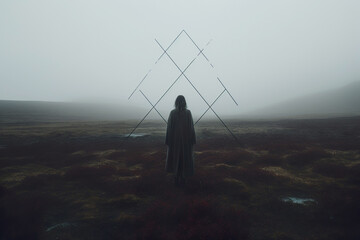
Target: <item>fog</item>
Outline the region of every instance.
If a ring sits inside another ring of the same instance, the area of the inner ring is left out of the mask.
[[[129,96],[150,69],[150,73],[139,88],[147,97],[154,104],[181,73],[165,54],[155,66],[154,62],[164,52],[154,40],[155,37],[165,49],[184,28],[215,67],[211,67],[203,56],[199,55],[185,74],[210,105],[223,89],[217,78],[221,79],[239,105],[235,104],[228,94],[224,93],[214,105],[214,109],[222,114],[232,114],[241,113],[296,97],[340,87],[360,79],[360,2],[355,0],[333,1],[329,0],[305,1],[278,0],[268,1],[204,1],[170,1],[166,0],[146,1],[101,1],[83,0],[37,1],[0,1],[0,99],[17,100],[110,102],[140,106],[148,110],[151,106],[138,90],[128,101]],[[165,115],[172,108],[176,96],[181,94],[186,97],[189,108],[199,116],[208,106],[185,78],[181,77],[156,107]],[[182,70],[198,55],[198,49],[183,33],[167,52]]]

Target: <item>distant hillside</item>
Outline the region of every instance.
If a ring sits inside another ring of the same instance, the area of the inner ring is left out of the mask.
[[[284,102],[276,104],[251,112],[248,116],[259,117],[281,118],[288,117],[326,117],[351,116],[360,115],[360,81],[352,83],[341,88],[300,97]]]
[[[129,105],[129,106],[118,104],[85,103],[63,102],[53,102],[31,101],[16,101],[0,100],[0,123],[9,122],[48,122],[71,121],[119,120],[123,120],[138,119],[144,115],[144,109],[139,108]]]

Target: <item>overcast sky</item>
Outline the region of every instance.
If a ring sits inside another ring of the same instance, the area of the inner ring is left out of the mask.
[[[295,0],[232,1],[190,0],[173,1],[169,0],[120,1],[116,0],[53,0],[19,0],[15,1],[0,1],[0,99],[57,101],[112,100],[118,102],[143,105],[148,109],[149,105],[138,90],[128,101],[130,94],[148,71],[153,70],[140,88],[153,104],[181,73],[166,55],[154,66],[156,60],[163,52],[154,39],[156,38],[165,49],[184,28],[203,51],[215,68],[211,67],[201,54],[185,72],[188,78],[210,104],[224,90],[216,78],[220,78],[240,105],[236,106],[225,92],[213,108],[231,112],[240,112],[285,100],[293,97],[339,87],[360,79],[360,0]],[[182,94],[187,98],[189,108],[197,110],[206,109],[206,105],[186,79],[182,76],[159,104],[159,108],[166,109],[171,108],[177,95]],[[197,55],[198,50],[183,33],[168,53],[182,70]],[[205,47],[211,38],[211,43]]]

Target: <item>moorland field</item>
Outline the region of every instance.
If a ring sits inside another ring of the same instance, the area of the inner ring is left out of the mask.
[[[143,124],[137,129],[135,137],[125,138],[137,122],[18,122],[0,123],[0,239],[185,239],[247,239],[251,240],[270,239],[274,240],[307,239],[317,240],[360,239],[360,116],[348,118],[252,121],[228,120],[228,124],[240,141],[236,141],[218,122],[203,122],[196,126],[197,142],[195,146],[195,175],[188,179],[185,186],[174,187],[172,175],[164,171],[166,152],[164,142],[165,126],[162,122],[150,121]]]

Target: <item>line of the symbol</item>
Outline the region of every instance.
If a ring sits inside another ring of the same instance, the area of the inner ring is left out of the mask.
[[[165,53],[178,69],[187,80],[194,89],[208,106],[216,116],[222,123],[225,127],[235,139],[236,141],[237,139],[236,137],[224,122],[219,116],[212,108],[208,102],[205,99],[202,95],[189,79],[183,72],[180,68],[167,52],[165,50],[159,42],[155,39],[159,46]]]
[[[150,104],[151,105],[154,110],[155,108],[155,110],[160,116],[162,118],[167,125],[167,122],[163,116],[161,114],[151,102],[144,93],[140,90],[139,90],[141,93]]]
[[[183,33],[187,34],[186,35],[199,51],[201,50],[198,46],[190,36],[185,30],[182,30],[171,43],[166,49],[159,57],[155,62],[154,65],[156,65],[163,56],[177,40],[182,34]],[[133,91],[128,98],[129,100],[135,92],[140,86],[144,81],[152,70],[152,68],[151,68],[142,79]],[[213,64],[211,63],[207,57],[203,54],[203,55],[205,58],[209,63],[212,68],[214,68]],[[210,39],[206,45],[207,46],[211,43],[212,39]]]
[[[188,33],[184,30],[182,30],[175,38],[171,43],[163,52],[156,61],[154,65],[156,65],[161,58],[165,55],[170,48],[177,40],[184,32],[186,35],[199,51],[201,50],[199,47]],[[151,68],[142,79],[140,82],[133,91],[128,98],[129,100],[135,92],[145,80],[152,70]],[[220,83],[221,83],[235,103],[237,105],[238,105],[234,98],[233,97],[218,77],[217,77]],[[202,53],[203,57],[207,60],[211,67],[214,69],[214,66],[207,57],[204,53]],[[210,39],[206,45],[207,46],[211,43],[212,39]]]
[[[138,127],[146,118],[154,108],[162,99],[168,92],[173,86],[187,70],[199,56],[204,50],[204,47],[196,56],[186,67],[181,73],[169,87],[158,100],[146,114],[142,119],[135,127],[127,137],[130,137],[132,134]]]
[[[129,100],[135,92],[140,86],[147,77],[148,75],[152,70],[151,68],[148,72],[143,78],[140,82],[136,87],[128,98]],[[167,52],[170,48],[176,41],[184,31],[183,29],[176,37],[172,42],[166,49]],[[154,65],[156,65],[161,58],[162,58],[165,53],[163,52],[155,62]],[[200,52],[200,49],[199,50]]]
[[[218,80],[229,95],[238,107],[238,104],[228,90],[224,85],[220,79],[219,78],[218,76],[217,78]]]
[[[215,103],[222,95],[226,90],[224,89],[213,102],[210,106],[212,107]],[[207,109],[199,118],[195,123],[194,125],[196,125],[208,111],[209,109],[210,111],[210,107],[207,108]]]
[[[218,80],[221,84],[226,90],[226,91],[230,96],[236,105],[238,106],[238,104],[228,90],[219,78],[218,76],[217,78]],[[189,34],[184,30],[183,31],[193,43],[196,47],[200,50],[198,46]],[[207,61],[208,61],[211,67],[214,68],[214,66],[207,57],[203,52],[203,54],[202,54]],[[209,44],[212,40],[212,39],[207,43]],[[165,53],[166,52],[162,53],[165,54]]]

